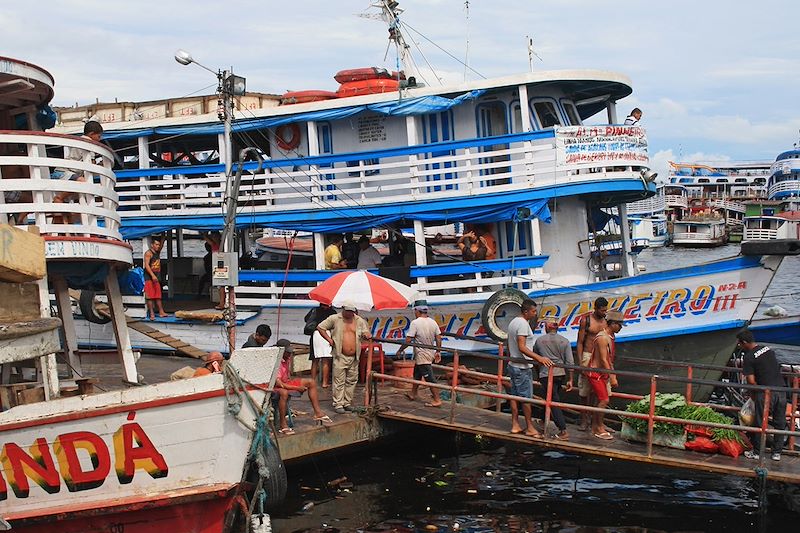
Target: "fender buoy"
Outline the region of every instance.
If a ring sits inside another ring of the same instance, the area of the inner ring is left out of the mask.
[[[274,443],[266,448],[265,466],[269,473],[268,477],[262,479],[262,487],[266,493],[265,507],[269,508],[273,508],[283,503],[286,497],[288,485],[287,476],[285,466]],[[258,467],[253,461],[250,465],[246,478],[255,486],[259,478],[259,472]]]
[[[481,320],[483,328],[490,337],[498,341],[507,342],[508,337],[507,332],[507,327],[511,320],[520,315],[522,301],[528,298],[527,294],[519,290],[511,288],[507,288],[496,292],[489,297],[482,308],[481,315]]]
[[[95,292],[90,290],[81,290],[79,301],[79,308],[82,315],[88,322],[99,324],[105,324],[111,321],[110,317],[103,314],[98,313],[95,307],[94,302]]]
[[[399,82],[395,79],[368,79],[365,80],[342,83],[336,94],[340,98],[371,94],[378,94],[388,92],[399,91]]]
[[[388,79],[392,77],[392,73],[389,73],[386,69],[374,67],[365,67],[363,68],[347,69],[337,72],[334,78],[340,84],[371,79]]]
[[[291,124],[287,124],[277,127],[275,131],[276,143],[282,150],[287,151],[293,150],[299,146],[301,137],[300,128],[295,122]],[[287,131],[290,135],[287,139]]]
[[[280,104],[285,105],[297,104],[335,99],[337,96],[335,92],[319,90],[307,90],[305,91],[292,91],[284,93],[281,97]]]

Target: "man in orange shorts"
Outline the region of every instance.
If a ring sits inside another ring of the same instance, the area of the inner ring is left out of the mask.
[[[167,315],[163,308],[161,283],[159,277],[161,270],[161,265],[160,254],[163,244],[161,237],[153,237],[149,249],[145,252],[143,261],[146,277],[144,291],[147,307],[146,314],[148,319],[155,320],[155,308],[157,308],[160,317],[166,317]]]
[[[594,338],[591,360],[589,366],[593,368],[612,370],[615,356],[615,336],[623,326],[624,318],[622,313],[618,311],[608,311],[605,317],[606,325]],[[598,400],[597,407],[604,410],[609,402],[609,389],[618,385],[615,374],[604,373],[589,371],[587,377],[591,388]],[[595,437],[605,440],[610,440],[614,438],[604,424],[605,413],[595,412],[592,416],[592,430]]]
[[[273,392],[278,398],[278,405],[280,420],[279,434],[294,434],[294,430],[288,426],[286,417],[288,410],[288,401],[290,396],[301,396],[306,390],[314,412],[314,421],[327,424],[333,420],[322,411],[319,404],[316,383],[310,379],[291,379],[290,364],[293,348],[290,341],[286,339],[279,339],[275,345],[284,349]]]

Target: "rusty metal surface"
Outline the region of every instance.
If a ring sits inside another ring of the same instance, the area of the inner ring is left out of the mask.
[[[580,432],[575,425],[568,425],[569,441],[551,439],[536,439],[519,434],[510,434],[510,415],[458,404],[455,408],[453,424],[449,422],[451,408],[447,404],[439,408],[427,407],[421,402],[395,403],[389,409],[377,411],[377,417],[489,437],[543,448],[686,469],[728,474],[744,477],[757,477],[758,462],[744,457],[733,458],[718,454],[708,454],[658,447],[653,447],[653,454],[648,457],[646,444],[628,442],[615,435],[615,440],[607,441],[595,438],[590,431]],[[768,459],[764,465],[768,479],[790,483],[800,483],[800,455],[785,451],[780,462],[775,462]]]

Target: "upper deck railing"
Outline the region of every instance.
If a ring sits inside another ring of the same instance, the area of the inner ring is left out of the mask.
[[[680,195],[666,194],[664,197],[666,206],[673,207],[677,207],[688,208],[688,197],[685,195]]]
[[[0,198],[0,222],[21,225],[36,224],[46,242],[46,259],[51,260],[90,260],[131,262],[131,248],[122,239],[120,232],[120,218],[118,212],[118,196],[114,189],[116,180],[113,168],[113,153],[103,145],[78,137],[38,132],[0,131]]]
[[[773,199],[779,199],[794,196],[800,196],[800,180],[784,180],[770,185],[768,192],[768,198]]]
[[[244,175],[238,199],[239,206],[257,212],[340,208],[480,195],[528,190],[532,188],[595,182],[599,192],[607,180],[638,178],[640,169],[648,165],[643,129],[637,127],[603,126],[599,127],[566,127],[534,132],[402,147],[372,151],[266,161],[263,173]],[[183,215],[219,215],[225,182],[220,164],[118,171],[121,213],[123,217],[157,217]],[[256,168],[254,164],[245,164],[245,170]]]
[[[628,205],[628,215],[641,215],[661,213],[665,210],[666,206],[665,195],[656,193],[657,194],[649,198],[630,203]]]

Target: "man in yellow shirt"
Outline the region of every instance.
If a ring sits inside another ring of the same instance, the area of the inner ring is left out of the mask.
[[[341,234],[337,234],[330,245],[326,247],[324,252],[325,264],[325,269],[337,269],[346,268],[346,263],[343,259],[341,253],[341,249],[343,242],[343,238]]]

